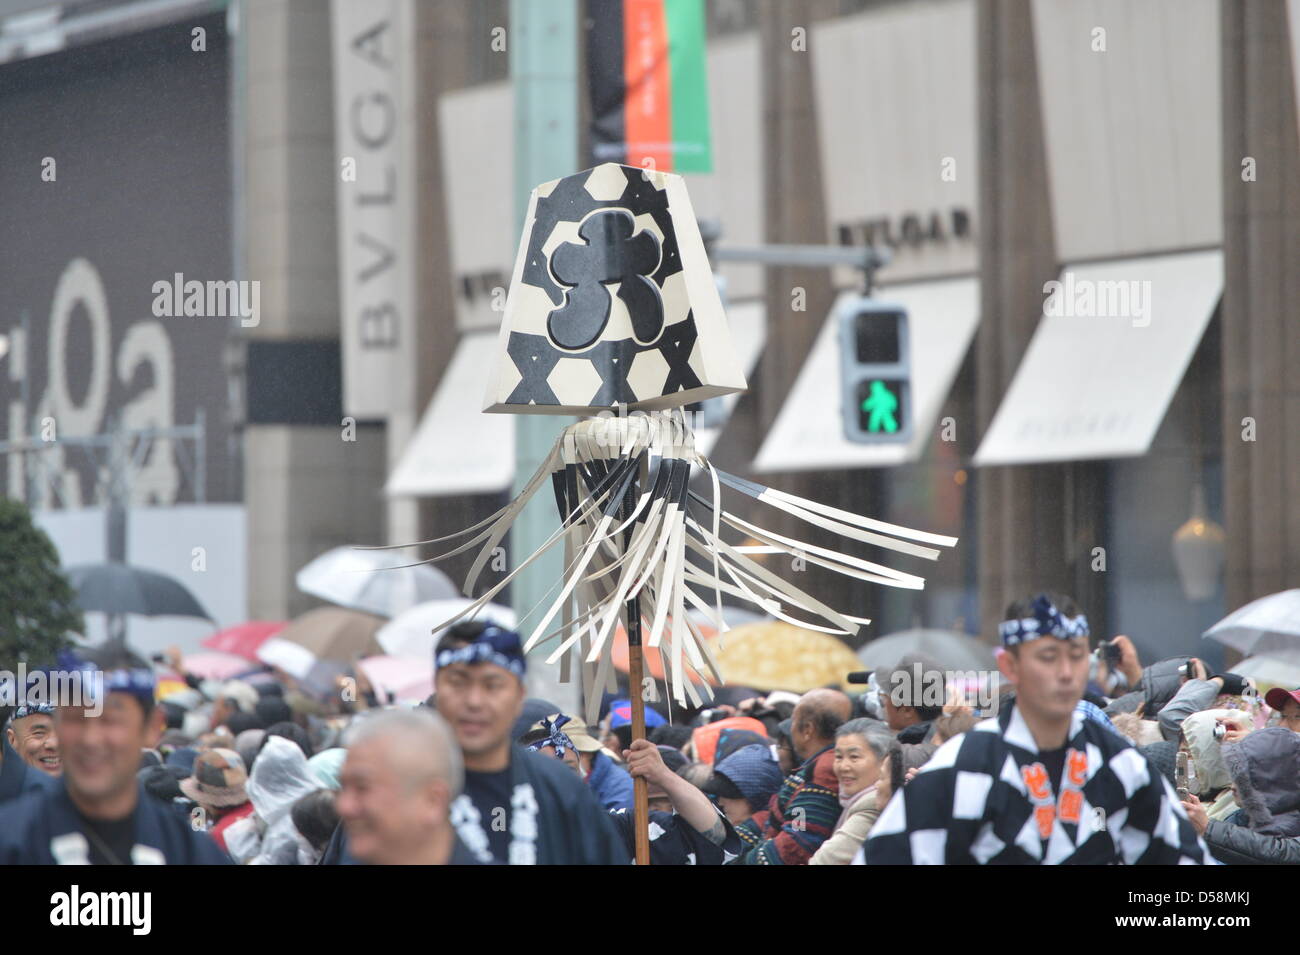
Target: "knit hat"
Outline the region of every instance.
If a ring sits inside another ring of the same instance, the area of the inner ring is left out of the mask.
[[[769,745],[752,744],[736,750],[716,765],[710,787],[719,776],[718,784],[722,790],[716,794],[727,795],[727,783],[740,792],[755,812],[766,807],[781,785],[784,776],[772,755]]]
[[[1167,740],[1142,746],[1139,750],[1147,759],[1151,766],[1172,785],[1175,783],[1176,756],[1179,748],[1178,742],[1173,740]]]
[[[236,752],[226,749],[215,749],[202,752],[195,761],[192,776],[179,782],[181,791],[196,803],[210,808],[224,808],[238,806],[247,801],[246,791],[247,773],[243,760]]]
[[[732,754],[745,746],[755,745],[770,746],[771,742],[766,736],[748,729],[736,728],[726,728],[718,736],[713,759],[715,766]]]
[[[688,765],[688,761],[681,751],[673,747],[662,744],[657,745],[665,766],[671,771],[676,773],[683,767]]]

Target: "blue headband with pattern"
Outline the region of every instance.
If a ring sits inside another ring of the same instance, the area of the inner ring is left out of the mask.
[[[542,728],[546,730],[549,738],[541,739],[528,746],[529,751],[535,752],[546,746],[551,746],[555,748],[557,758],[562,758],[567,748],[577,752],[576,746],[568,735],[562,732],[561,727],[570,722],[571,718],[564,715],[557,714],[554,720],[547,718],[541,720]]]
[[[526,666],[519,634],[490,623],[473,641],[461,647],[443,650],[436,655],[435,668],[440,669],[450,664],[463,663],[469,664],[491,663],[506,669],[520,679],[524,677]]]
[[[11,718],[15,721],[36,715],[53,715],[55,711],[53,703],[42,701],[27,701],[17,706]]]
[[[1042,637],[1051,636],[1061,639],[1070,639],[1081,636],[1087,637],[1090,633],[1086,616],[1081,613],[1074,617],[1065,617],[1044,594],[1039,594],[1032,600],[1031,609],[1033,616],[1000,623],[999,632],[1003,645],[1009,647]]]

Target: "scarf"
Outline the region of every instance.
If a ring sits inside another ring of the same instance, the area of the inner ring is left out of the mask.
[[[838,831],[852,814],[860,801],[865,798],[874,799],[878,784],[872,784],[852,796],[846,797],[842,794],[837,797],[842,807],[842,812],[835,825],[834,830]]]

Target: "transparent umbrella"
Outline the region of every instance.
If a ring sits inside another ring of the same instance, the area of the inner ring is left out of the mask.
[[[1300,587],[1266,596],[1245,605],[1227,616],[1204,633],[1205,637],[1249,655],[1300,647]]]
[[[434,600],[460,597],[458,588],[444,572],[428,564],[410,565],[413,559],[408,552],[393,550],[369,550],[344,546],[327,551],[303,567],[295,577],[299,590],[340,606],[383,617],[393,617],[419,604]]]

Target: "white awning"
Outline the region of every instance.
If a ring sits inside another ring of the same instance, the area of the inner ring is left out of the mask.
[[[764,346],[766,335],[765,305],[762,301],[727,304],[726,311],[729,329],[741,367],[751,388],[753,387],[753,373]],[[703,423],[695,429],[695,446],[707,458],[724,429],[731,412],[739,398],[739,394],[729,394],[707,400],[702,416]]]
[[[877,291],[879,300],[902,304],[908,309],[912,359],[911,378],[914,401],[914,438],[905,444],[858,444],[845,439],[841,403],[841,368],[836,317],[842,301],[857,293],[844,293],[832,309],[783,406],[753,463],[757,472],[786,472],[829,469],[851,469],[897,465],[918,459],[932,439],[937,418],[968,349],[979,320],[979,282],[973,276],[902,284]]]
[[[1013,380],[974,458],[976,465],[1026,464],[1143,455],[1147,452],[1215,308],[1223,287],[1222,252],[1215,250],[1093,263],[1063,269],[1058,289],[1045,290],[1044,313]]]
[[[499,492],[510,487],[515,469],[514,416],[482,413],[481,406],[484,379],[496,362],[497,334],[495,330],[464,334],[410,442],[384,488],[388,497],[416,497]]]

